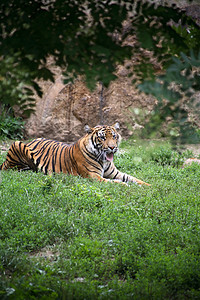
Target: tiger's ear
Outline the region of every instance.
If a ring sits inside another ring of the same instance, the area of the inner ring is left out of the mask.
[[[92,133],[93,129],[87,125],[85,125],[84,128],[85,132],[88,133]]]
[[[118,122],[113,125],[112,126],[117,130],[121,129],[120,128],[120,126]]]

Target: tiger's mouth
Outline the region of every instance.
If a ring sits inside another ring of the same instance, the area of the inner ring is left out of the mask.
[[[105,154],[105,157],[107,161],[111,161],[112,162],[114,157],[114,153],[112,152],[108,153],[107,151]]]
[[[98,156],[97,160],[101,160],[101,161],[105,162],[107,161],[112,162],[114,158],[114,154],[118,151],[118,148],[113,148],[115,149],[110,150],[112,149],[106,149],[102,150]]]

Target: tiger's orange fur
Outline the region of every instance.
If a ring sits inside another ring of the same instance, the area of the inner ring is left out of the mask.
[[[6,160],[0,167],[1,170],[6,170],[15,167],[19,170],[26,170],[30,169],[34,171],[41,170],[46,174],[63,172],[74,175],[79,175],[85,178],[89,177],[97,179],[100,181],[107,181],[112,180],[125,183],[132,182],[139,184],[149,185],[149,184],[125,173],[120,172],[115,166],[113,160],[114,155],[118,150],[119,143],[121,138],[117,130],[119,127],[117,122],[114,126],[97,126],[93,128],[86,126],[87,134],[72,145],[68,145],[64,143],[43,138],[35,139],[27,144],[17,141],[12,144],[8,152]]]

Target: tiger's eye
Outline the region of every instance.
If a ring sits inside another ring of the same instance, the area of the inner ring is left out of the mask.
[[[104,134],[103,133],[99,133],[98,137],[102,140],[104,141],[106,138]]]
[[[100,139],[104,141],[106,139],[104,135],[102,135],[101,134]]]

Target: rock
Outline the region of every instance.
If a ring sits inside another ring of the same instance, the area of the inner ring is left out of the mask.
[[[187,165],[192,165],[190,164],[195,163],[200,164],[200,159],[194,158],[190,158],[188,159],[184,162],[183,167],[185,167]]]
[[[43,137],[71,143],[81,137],[84,133],[83,129],[85,125],[94,126],[100,124],[102,120],[104,124],[112,125],[118,121],[124,138],[130,136],[130,129],[133,133],[135,129],[135,122],[133,116],[134,108],[139,108],[150,111],[153,107],[155,100],[153,97],[138,93],[134,87],[130,78],[126,74],[126,67],[120,66],[118,75],[118,79],[110,83],[109,87],[103,89],[103,99],[101,99],[102,91],[102,86],[98,83],[94,91],[90,91],[84,83],[83,79],[79,78],[72,84],[64,84],[62,75],[60,69],[54,69],[55,77],[55,82],[40,82],[43,89],[43,98],[36,97],[36,111],[26,120],[25,129],[26,138]],[[103,100],[101,104],[99,100]]]

